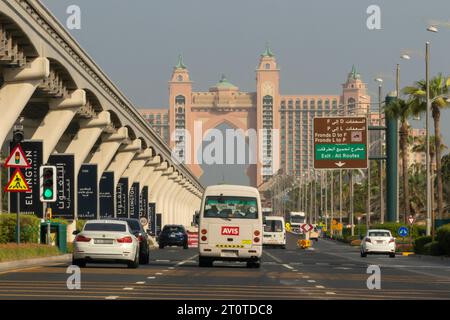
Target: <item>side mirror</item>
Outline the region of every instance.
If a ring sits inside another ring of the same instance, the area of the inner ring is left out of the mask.
[[[78,230],[76,230],[72,232],[73,235],[77,235],[81,232]]]

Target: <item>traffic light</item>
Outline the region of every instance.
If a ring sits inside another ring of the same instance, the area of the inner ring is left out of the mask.
[[[40,166],[40,198],[41,202],[56,202],[57,183],[56,178],[57,180],[56,173],[57,169],[56,166]]]
[[[14,145],[20,144],[24,139],[24,135],[23,126],[22,124],[16,124],[14,127],[12,138],[13,144]]]

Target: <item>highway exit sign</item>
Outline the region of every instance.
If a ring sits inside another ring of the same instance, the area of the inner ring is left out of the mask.
[[[368,126],[366,117],[315,117],[313,126],[314,130],[314,169],[367,169],[368,155],[367,149],[368,141]]]

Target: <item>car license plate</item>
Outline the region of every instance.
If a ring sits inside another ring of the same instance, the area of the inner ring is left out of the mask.
[[[170,238],[175,238],[177,236],[174,234],[170,234]]]
[[[382,244],[385,242],[382,240],[378,240],[377,242],[378,244]]]
[[[113,240],[111,239],[95,239],[94,242],[96,244],[113,244]]]

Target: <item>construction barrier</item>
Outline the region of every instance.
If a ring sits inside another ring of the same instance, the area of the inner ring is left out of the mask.
[[[195,232],[187,231],[188,237],[188,244],[189,248],[197,248],[198,246],[198,232]]]

